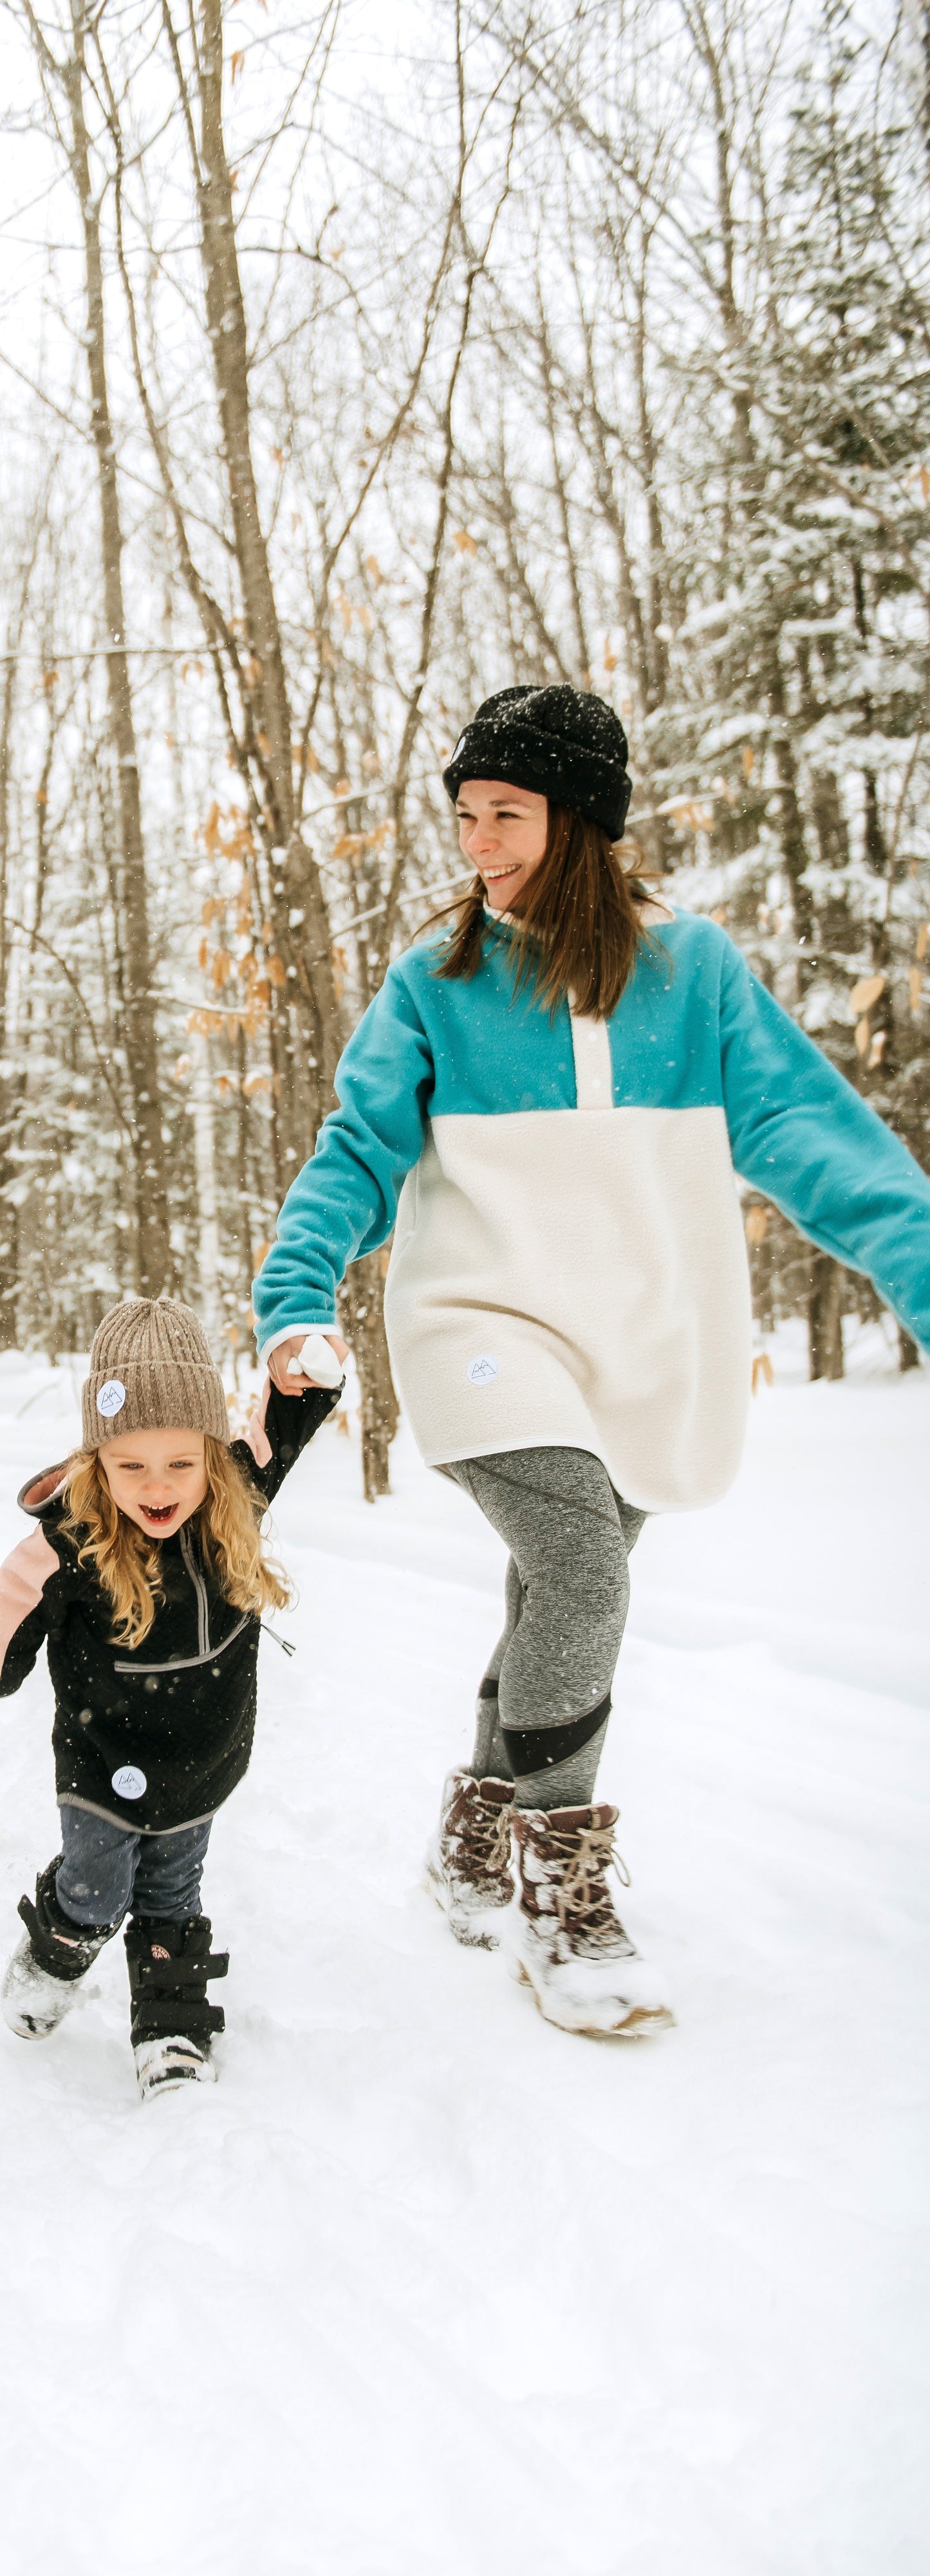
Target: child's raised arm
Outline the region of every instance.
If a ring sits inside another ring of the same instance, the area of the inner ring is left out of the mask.
[[[270,1503],[301,1453],[339,1402],[341,1391],[311,1386],[301,1394],[283,1396],[268,1378],[244,1437],[232,1444],[231,1454]]]
[[[47,1585],[60,1573],[60,1559],[41,1528],[35,1530],[18,1544],[0,1565],[0,1696],[12,1695],[32,1670],[48,1631]]]

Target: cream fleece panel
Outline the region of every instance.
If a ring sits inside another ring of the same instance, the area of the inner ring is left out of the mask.
[[[582,1020],[573,1026],[582,1107],[496,1116],[449,1113],[432,1122],[421,1159],[403,1185],[384,1305],[397,1384],[423,1456],[432,1465],[513,1448],[552,1445],[581,1446],[600,1457],[623,1497],[645,1510],[687,1508],[712,1501],[727,1489],[739,1464],[748,1406],[751,1343],[748,1269],[724,1112],[714,1105],[678,1110],[610,1106],[606,1117],[594,1088],[609,1068],[609,1039],[590,1045]]]
[[[0,1566],[0,1671],[12,1637],[39,1602],[46,1582],[59,1569],[59,1558],[40,1528],[19,1543]]]
[[[571,1013],[571,1027],[576,1085],[576,1106],[579,1111],[611,1111],[613,1106],[613,1074],[608,1027],[605,1021],[585,1017]]]

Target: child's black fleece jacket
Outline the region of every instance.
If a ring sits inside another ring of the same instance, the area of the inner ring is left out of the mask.
[[[209,1818],[224,1801],[248,1769],[254,1735],[260,1618],[232,1607],[200,1555],[193,1521],[160,1544],[161,1599],[148,1635],[135,1650],[113,1641],[113,1606],[91,1567],[79,1565],[75,1541],[64,1534],[63,1465],[33,1478],[21,1489],[20,1504],[40,1525],[0,1567],[0,1697],[13,1693],[32,1669],[44,1640],[56,1699],[54,1743],[57,1802],[81,1807],[137,1833],[165,1833]],[[249,1427],[249,1438],[231,1443],[231,1454],[266,1504],[338,1400],[338,1393],[316,1388],[285,1398],[269,1383],[264,1406]]]

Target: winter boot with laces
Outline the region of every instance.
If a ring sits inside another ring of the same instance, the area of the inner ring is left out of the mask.
[[[492,1949],[500,1945],[502,1919],[514,1896],[510,1854],[513,1782],[491,1778],[479,1780],[460,1770],[451,1772],[445,1783],[439,1822],[426,1859],[425,1885],[446,1913],[453,1934],[464,1945]]]
[[[547,2020],[566,2030],[594,2036],[642,2037],[671,2024],[674,2019],[662,1996],[659,1983],[635,1949],[618,1916],[606,1874],[613,1864],[624,1884],[629,1884],[623,1866],[615,1857],[613,1837],[619,1811],[612,1805],[597,1804],[579,1809],[511,1811],[518,1876],[518,1902],[510,1922],[508,1945],[513,1973],[530,1984],[540,2011]]]
[[[80,1982],[115,1929],[114,1925],[82,1927],[64,1912],[57,1899],[56,1880],[62,1854],[57,1855],[37,1878],[35,1902],[23,1895],[17,1910],[27,1928],[10,1960],[2,1984],[3,2017],[13,2032],[27,2039],[44,2039],[58,2027],[77,1999]]]
[[[227,1975],[229,1952],[212,1954],[210,1919],[200,1915],[184,1923],[148,1919],[131,1921],[125,1935],[132,2008],[131,2034],[139,2088],[144,2101],[157,2092],[176,2089],[190,2082],[216,2082],[216,2071],[211,2058],[212,2037],[225,2028],[224,2010],[207,2002],[207,1981]]]

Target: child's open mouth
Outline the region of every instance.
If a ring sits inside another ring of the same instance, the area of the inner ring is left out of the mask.
[[[173,1517],[178,1507],[176,1503],[162,1506],[148,1506],[140,1503],[139,1509],[145,1520],[154,1526],[163,1526]]]

